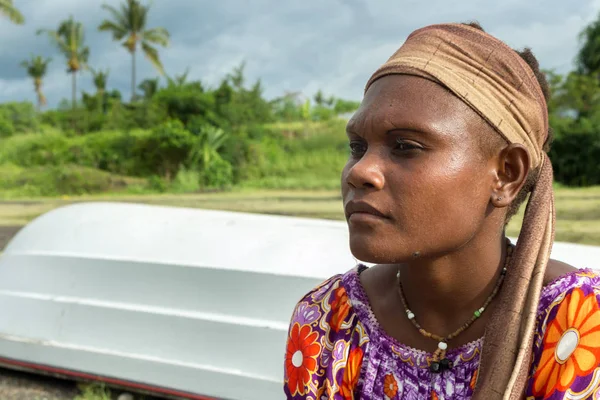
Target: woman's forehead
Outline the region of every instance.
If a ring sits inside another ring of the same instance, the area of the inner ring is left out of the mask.
[[[348,131],[369,130],[379,127],[389,129],[394,127],[427,131],[439,131],[448,132],[469,130],[475,123],[479,124],[481,119],[471,108],[445,88],[438,84],[423,78],[407,75],[391,75],[382,78],[372,84],[365,95],[360,107],[349,122]]]

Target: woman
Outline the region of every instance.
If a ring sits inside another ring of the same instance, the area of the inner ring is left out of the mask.
[[[362,104],[347,126],[351,154],[342,176],[343,199],[350,235],[350,248],[356,258],[376,265],[368,268],[361,264],[344,274],[330,278],[299,301],[291,319],[285,363],[285,393],[289,399],[571,399],[600,398],[600,276],[548,259],[554,235],[554,212],[551,165],[545,153],[551,140],[547,112],[548,86],[531,51],[517,52],[483,31],[477,24],[442,24],[414,31],[403,45],[368,81]],[[516,248],[505,239],[505,225],[530,193],[522,228]]]

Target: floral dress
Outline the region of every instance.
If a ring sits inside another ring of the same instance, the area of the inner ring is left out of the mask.
[[[379,399],[431,400],[470,399],[475,386],[483,338],[447,352],[447,357],[452,362],[453,368],[442,373],[432,373],[429,369],[431,354],[404,345],[385,333],[375,318],[359,278],[359,273],[366,267],[358,266],[344,274],[332,277],[304,296],[295,308],[289,328],[284,369],[284,391],[288,399],[326,400]],[[581,270],[561,276],[543,288],[537,315],[537,325],[526,400],[549,399],[600,399],[600,276],[590,270]]]

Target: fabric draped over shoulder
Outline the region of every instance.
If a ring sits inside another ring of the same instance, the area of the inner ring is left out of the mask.
[[[539,177],[528,202],[521,232],[503,287],[497,299],[498,306],[486,329],[479,374],[473,400],[521,399],[526,388],[527,369],[530,361],[537,306],[554,237],[555,212],[552,187],[553,173],[551,164],[543,149],[548,133],[548,120],[547,105],[541,88],[531,68],[517,53],[501,41],[478,29],[462,24],[441,24],[426,27],[413,32],[402,46],[375,72],[366,85],[365,93],[375,81],[385,76],[395,74],[415,75],[441,84],[465,102],[510,143],[521,144],[529,151],[531,169],[537,171]]]

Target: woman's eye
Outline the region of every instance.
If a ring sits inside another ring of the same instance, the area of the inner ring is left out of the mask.
[[[414,150],[421,149],[421,147],[415,144],[401,140],[397,140],[396,143],[395,150],[404,151]]]
[[[349,144],[351,154],[354,156],[359,156],[365,153],[366,151],[366,146],[365,144],[361,142],[354,141]]]

